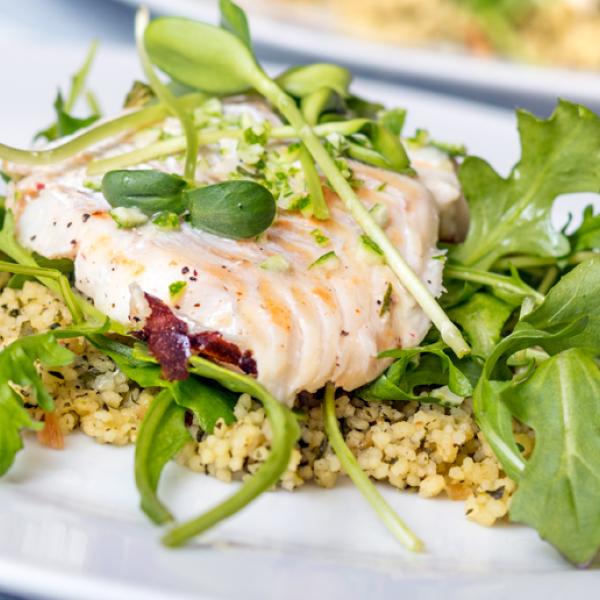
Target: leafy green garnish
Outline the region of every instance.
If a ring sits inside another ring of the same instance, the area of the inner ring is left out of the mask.
[[[152,521],[157,524],[162,524],[173,519],[170,512],[157,496],[157,489],[161,474],[167,463],[192,439],[191,435],[185,425],[185,409],[176,404],[169,390],[163,390],[152,400],[145,415],[138,434],[135,451],[135,480],[141,499],[141,508]]]
[[[474,294],[464,303],[451,309],[448,314],[452,320],[460,325],[470,344],[475,355],[485,358],[489,356],[501,338],[502,331],[509,317],[514,312],[514,307],[506,302],[487,293],[480,292]]]
[[[272,223],[275,217],[276,205],[272,194],[264,187],[253,181],[245,180],[228,181],[196,189],[187,193],[192,226],[219,236],[235,239],[253,238],[266,230]]]
[[[596,316],[597,297],[600,290],[600,259],[580,264],[557,283],[540,306],[523,317],[511,334],[500,342],[489,356],[474,394],[474,408],[477,421],[507,474],[517,481],[522,494],[510,517],[533,525],[571,560],[581,563],[591,559],[600,546],[598,513],[595,501],[598,477],[594,461],[588,465],[588,457],[595,456],[593,448],[598,439],[600,374],[594,361],[585,353],[600,357],[600,322]],[[536,363],[531,360],[528,371],[513,377],[507,366],[507,358],[522,350],[535,347],[542,348],[552,356],[535,369]],[[536,449],[529,462],[523,458],[514,439],[512,424],[514,416],[536,430]]]
[[[138,208],[148,216],[164,211],[180,214],[186,209],[186,203],[183,192],[187,185],[186,181],[182,177],[155,170],[117,170],[106,173],[102,180],[102,193],[112,207]]]
[[[550,208],[560,194],[583,192],[597,192],[600,188],[600,170],[596,167],[600,162],[600,118],[584,107],[561,100],[553,115],[547,120],[541,120],[524,111],[517,112],[522,151],[521,159],[506,179],[497,174],[488,163],[478,158],[470,157],[465,160],[459,171],[460,180],[470,208],[471,222],[466,242],[451,251],[451,256],[465,265],[481,269],[489,268],[497,259],[512,253],[559,257],[569,254],[570,247],[566,236],[554,228],[551,222]]]
[[[16,454],[23,446],[20,433],[23,428],[37,430],[41,429],[41,425],[33,420],[24,406],[22,398],[13,386],[23,388],[44,411],[53,411],[54,403],[44,386],[35,366],[38,362],[49,369],[69,365],[74,357],[73,353],[59,343],[51,332],[37,335],[23,337],[15,341],[0,352],[0,477],[12,466]]]
[[[144,41],[145,30],[149,21],[149,14],[146,8],[142,6],[137,12],[135,21],[136,43],[141,64],[152,90],[159,100],[171,113],[179,119],[186,139],[186,153],[184,170],[186,178],[194,180],[198,156],[198,139],[193,117],[184,107],[180,99],[176,97],[169,87],[163,83],[155,72],[153,65],[147,53]]]
[[[250,49],[252,49],[252,45],[247,18],[244,12],[234,3],[227,0],[220,0],[219,7],[220,5],[221,21],[222,27],[232,33]]]
[[[583,350],[574,348],[560,353],[543,363],[531,377],[522,383],[505,388],[501,400],[517,419],[533,428],[536,434],[534,450],[518,480],[517,490],[512,499],[510,514],[512,520],[529,524],[537,529],[542,537],[552,543],[571,561],[578,564],[584,564],[592,560],[600,548],[600,512],[598,508],[600,487],[600,371],[595,361]]]
[[[589,250],[600,251],[600,214],[594,214],[594,207],[590,205],[585,208],[583,215],[583,222],[570,238],[570,240],[573,252],[579,252]]]
[[[471,394],[473,389],[469,379],[453,361],[449,355],[444,351],[446,347],[441,341],[427,346],[413,348],[389,350],[379,354],[380,358],[390,357],[397,359],[386,371],[371,383],[359,389],[357,393],[361,398],[370,401],[414,401],[432,403],[444,403],[441,399],[432,394],[432,387],[447,386],[458,399],[451,403],[455,405]],[[415,388],[421,388],[425,393],[417,393]]]
[[[39,132],[35,136],[36,139],[41,138],[51,141],[70,135],[80,130],[93,124],[100,116],[98,112],[94,110],[93,114],[85,118],[79,118],[72,116],[71,112],[84,90],[87,78],[95,57],[97,50],[98,44],[94,41],[91,45],[85,60],[79,71],[73,76],[70,90],[67,99],[64,100],[62,93],[58,91],[54,104],[54,108],[56,115],[56,121],[50,126],[44,130]]]

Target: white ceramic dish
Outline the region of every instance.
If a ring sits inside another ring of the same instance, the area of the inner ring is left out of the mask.
[[[294,493],[280,492],[265,495],[240,514],[184,550],[172,551],[159,546],[159,532],[140,513],[133,479],[132,448],[102,447],[79,435],[68,438],[66,451],[55,452],[39,447],[33,438],[27,439],[26,449],[19,454],[15,467],[0,483],[0,589],[34,598],[144,600],[201,598],[292,599],[319,598],[358,600],[371,595],[382,600],[394,598],[445,599],[564,598],[567,590],[572,597],[587,598],[600,583],[599,571],[577,572],[532,530],[514,525],[485,529],[464,519],[462,504],[443,500],[423,500],[414,495],[384,488],[385,495],[427,543],[427,553],[417,556],[405,552],[386,532],[350,484],[329,491],[308,487]],[[387,103],[406,106],[410,111],[409,127],[426,124],[437,138],[466,141],[473,151],[483,154],[504,171],[518,155],[514,117],[507,113],[404,89],[358,82],[357,91]],[[57,82],[65,83],[84,53],[84,48],[11,47],[0,41],[4,87],[0,127],[2,140],[26,145],[32,132],[49,121],[52,98]],[[191,515],[232,491],[232,487],[169,465],[162,487],[164,496],[182,518]],[[135,58],[129,51],[104,48],[91,78],[106,110],[116,110],[132,78],[139,75]]]
[[[555,68],[547,68],[515,63],[497,59],[480,58],[460,53],[450,53],[372,42],[349,36],[336,31],[331,16],[321,8],[303,9],[293,2],[281,3],[274,9],[275,2],[267,0],[239,0],[249,12],[253,39],[259,44],[303,55],[309,59],[320,58],[381,72],[422,83],[435,82],[454,89],[461,88],[523,99],[531,96],[531,101],[552,100],[559,96],[600,107],[600,78],[597,73]],[[214,23],[218,22],[218,0],[146,0],[145,4],[159,14],[182,15]],[[141,0],[120,0],[136,7]]]

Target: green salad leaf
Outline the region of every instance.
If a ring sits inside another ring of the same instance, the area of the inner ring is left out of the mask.
[[[474,294],[464,303],[451,309],[448,313],[451,319],[461,327],[475,355],[485,358],[490,355],[494,348],[500,341],[503,329],[510,316],[514,311],[514,307],[503,300],[483,291]]]
[[[484,159],[468,157],[460,168],[459,177],[470,208],[471,224],[465,243],[451,250],[451,257],[464,265],[487,270],[497,259],[512,253],[559,257],[569,254],[570,246],[565,235],[554,228],[551,222],[551,208],[556,198],[562,194],[582,192],[598,192],[600,188],[600,120],[593,112],[581,106],[561,100],[553,115],[548,120],[541,120],[524,111],[518,111],[518,124],[522,150],[521,159],[507,178],[501,177]]]
[[[570,240],[573,252],[579,252],[588,250],[595,251],[600,250],[600,214],[594,214],[594,207],[590,205],[585,208],[583,215],[583,221],[579,228],[570,236]]]
[[[488,357],[473,396],[475,416],[487,440],[507,474],[519,484],[510,513],[511,519],[531,524],[573,562],[582,563],[591,559],[600,545],[600,515],[595,501],[600,473],[592,457],[597,455],[600,407],[600,375],[595,360],[600,354],[600,322],[597,317],[597,301],[600,283],[600,259],[594,259],[579,265],[560,279],[549,292],[544,302],[518,322],[512,333],[500,341]],[[531,459],[525,460],[516,443],[513,432],[513,417],[530,426],[536,431],[536,446]],[[508,367],[508,360],[526,349],[536,349],[538,360],[531,357],[524,365],[524,371],[513,373]]]
[[[437,342],[426,346],[403,349],[395,349],[383,352],[378,357],[383,358],[397,358],[386,371],[371,383],[359,389],[357,393],[361,398],[370,401],[413,401],[454,405],[459,404],[474,391],[469,377],[459,368],[445,351],[448,347],[442,342]],[[447,386],[452,395],[437,395],[435,389],[429,389],[432,386]],[[417,393],[416,388],[427,389],[424,393]]]
[[[229,0],[220,0],[219,4],[220,8],[221,22],[222,27],[232,33],[250,49],[252,49],[252,45],[247,17],[244,12],[234,3]]]
[[[600,313],[598,309],[598,300],[600,296],[600,256],[580,264],[567,274],[549,291],[544,302],[536,309],[524,317],[515,328],[516,333],[532,328],[538,330],[553,332],[563,329],[570,324],[585,319],[585,327],[581,332],[567,339],[561,339],[547,342],[544,346],[546,350],[552,353],[572,347],[579,347],[586,348],[600,355]]]
[[[574,348],[560,353],[543,363],[531,377],[522,383],[505,389],[501,399],[512,415],[535,430],[536,440],[533,452],[518,480],[518,486],[510,508],[510,519],[534,526],[543,538],[555,545],[568,559],[577,564],[585,564],[592,560],[600,548],[600,511],[598,504],[600,491],[600,371],[595,361],[583,350]]]
[[[54,403],[43,384],[36,368],[38,362],[48,368],[55,368],[70,364],[74,358],[73,353],[59,343],[51,332],[38,335],[23,337],[15,341],[0,352],[0,475],[4,474],[12,465],[16,454],[22,447],[21,430],[25,428],[36,430],[41,429],[42,425],[32,420],[23,403],[21,396],[13,386],[20,386],[44,411],[53,411]]]
[[[186,202],[183,195],[187,182],[180,176],[151,169],[141,170],[118,170],[106,172],[102,180],[102,193],[112,207],[136,207],[149,216],[162,211],[167,211],[179,214],[185,210]]]
[[[97,50],[98,45],[95,41],[91,45],[82,67],[73,75],[70,90],[66,100],[63,97],[62,92],[58,92],[53,106],[56,116],[56,121],[50,126],[44,130],[39,132],[35,135],[35,139],[43,138],[50,142],[72,134],[91,125],[100,118],[97,107],[93,99],[90,105],[92,112],[90,116],[83,118],[74,117],[71,112],[84,90],[89,72],[92,66]]]
[[[195,189],[187,193],[192,226],[222,237],[241,239],[255,237],[267,229],[273,222],[276,212],[276,204],[272,193],[263,186],[251,180],[233,180],[219,183]]]
[[[141,501],[141,508],[152,521],[157,524],[162,524],[173,519],[170,512],[157,496],[157,490],[161,474],[166,465],[192,438],[185,424],[185,409],[176,404],[169,390],[163,390],[152,400],[142,422],[136,443],[135,454],[135,478]]]

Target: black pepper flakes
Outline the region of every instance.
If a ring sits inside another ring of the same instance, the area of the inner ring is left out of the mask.
[[[86,213],[82,215],[82,220],[84,223],[88,221],[91,215],[87,213]]]

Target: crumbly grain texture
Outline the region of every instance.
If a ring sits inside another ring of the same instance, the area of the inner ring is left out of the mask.
[[[387,483],[401,490],[410,489],[427,499],[444,493],[452,499],[465,501],[465,515],[481,524],[490,525],[507,514],[515,483],[504,474],[474,421],[470,404],[451,409],[416,403],[367,403],[355,397],[340,395],[336,401],[336,411],[345,440],[363,469],[375,480]],[[24,401],[36,418],[58,430],[39,437],[42,442],[52,438],[55,448],[63,445],[55,439],[78,429],[100,443],[123,445],[135,442],[141,421],[156,390],[143,390],[124,376],[110,360],[80,338],[65,343],[77,355],[72,365],[52,370],[41,369],[42,378],[55,402],[56,410],[51,419],[25,397]],[[248,395],[242,394],[235,408],[236,422],[229,426],[220,421],[210,435],[197,430],[196,441],[186,445],[177,461],[195,471],[208,474],[224,481],[246,478],[257,470],[269,454],[271,431],[263,408]],[[331,489],[343,474],[340,463],[328,443],[324,432],[321,403],[315,396],[306,394],[298,397],[301,437],[280,483],[281,487],[291,490],[309,482]],[[44,331],[69,324],[70,318],[64,305],[42,285],[27,281],[19,291],[5,286],[0,290],[0,348],[20,336]],[[533,446],[532,433],[524,429],[517,432],[517,440],[528,454]]]

